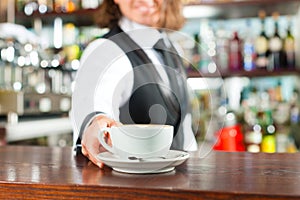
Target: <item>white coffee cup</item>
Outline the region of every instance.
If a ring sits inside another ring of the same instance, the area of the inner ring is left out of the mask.
[[[142,158],[157,157],[166,155],[170,149],[173,138],[173,134],[174,130],[173,126],[168,125],[148,124],[134,124],[130,125],[113,126],[112,128],[107,127],[101,129],[98,135],[98,139],[103,147],[112,153],[122,158],[126,158],[133,157]],[[105,139],[105,132],[109,133],[112,145],[112,146],[108,145]]]

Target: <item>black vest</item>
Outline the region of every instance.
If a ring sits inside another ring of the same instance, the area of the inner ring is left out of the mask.
[[[172,149],[183,149],[183,133],[182,122],[188,110],[188,102],[186,80],[185,72],[183,66],[182,60],[178,55],[174,47],[173,47],[167,52],[173,63],[165,63],[167,67],[165,68],[169,79],[170,84],[166,85],[162,82],[158,73],[154,65],[146,54],[126,33],[122,31],[120,27],[116,26],[107,34],[103,36],[117,44],[126,54],[132,65],[134,72],[134,84],[131,97],[127,103],[120,108],[120,121],[125,124],[166,124],[174,126],[174,137],[172,145]],[[127,84],[121,80],[119,84]]]

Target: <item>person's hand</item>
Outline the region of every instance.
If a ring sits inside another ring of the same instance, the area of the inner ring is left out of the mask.
[[[97,136],[100,129],[104,127],[108,127],[115,126],[119,125],[119,123],[110,118],[106,117],[108,116],[101,115],[101,116],[96,117],[88,127],[84,133],[81,141],[82,147],[82,153],[92,162],[96,165],[101,168],[103,168],[103,163],[97,157],[98,154],[102,152],[106,151],[102,146],[99,141]],[[107,135],[107,138],[109,144],[110,142],[109,135]]]

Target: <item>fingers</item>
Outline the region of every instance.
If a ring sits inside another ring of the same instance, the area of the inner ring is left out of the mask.
[[[111,125],[111,124],[115,121],[111,119],[106,116],[100,115],[101,116],[97,116],[95,119],[99,127],[110,127]]]
[[[103,115],[100,115],[95,118],[90,125],[86,130],[83,135],[82,142],[81,140],[82,148],[82,152],[90,161],[96,165],[101,168],[103,168],[104,164],[97,157],[97,155],[101,152],[106,151],[99,142],[97,137],[99,129],[104,127],[119,126],[121,125],[121,123],[114,121],[114,120]],[[111,145],[111,141],[110,136],[111,135],[107,134],[105,136],[109,145]]]
[[[116,121],[106,116],[102,115],[99,116],[98,115],[95,119],[97,123],[97,124],[100,128],[104,127],[119,126],[122,124],[120,122],[116,122]]]
[[[84,146],[86,145],[82,145],[82,151],[83,155],[84,155],[93,163],[97,166],[102,169],[104,166],[104,164],[97,158],[97,154],[94,154],[88,151],[88,149]]]
[[[109,133],[106,132],[104,133],[105,137],[106,143],[111,146],[112,146],[111,138]]]

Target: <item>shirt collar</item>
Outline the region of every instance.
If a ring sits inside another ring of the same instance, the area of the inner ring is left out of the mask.
[[[122,17],[119,22],[119,24],[120,28],[130,36],[130,38],[134,40],[140,47],[145,48],[152,48],[159,39],[162,38],[162,35],[157,29],[146,26],[132,21],[125,17]]]

